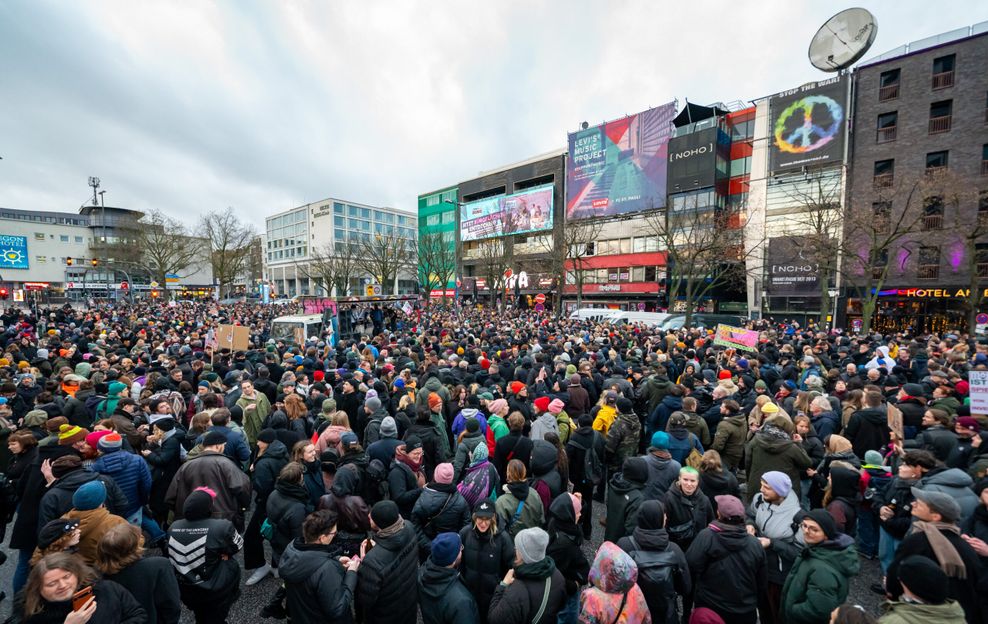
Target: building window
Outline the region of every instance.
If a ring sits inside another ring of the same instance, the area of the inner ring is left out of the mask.
[[[940,250],[939,247],[931,246],[924,246],[919,248],[919,257],[918,261],[919,265],[917,278],[921,279],[939,279]]]
[[[345,227],[346,223],[345,217],[338,215],[334,215],[334,227],[341,228]]]
[[[927,154],[926,159],[926,170],[928,174],[932,174],[941,172],[947,169],[948,165],[948,151],[939,151],[937,152],[932,152]]]
[[[82,243],[83,241],[83,237],[81,236],[76,236],[74,237],[75,243]]]
[[[450,211],[442,213],[442,224],[451,224],[455,222],[455,211]]]
[[[632,267],[632,277],[631,282],[644,282],[644,273],[645,267]]]
[[[34,235],[35,240],[37,240],[44,241],[46,237],[44,233],[39,232],[35,232]]]
[[[896,140],[897,126],[897,111],[890,112],[878,115],[877,124],[877,131],[876,142],[879,143],[891,142]]]
[[[875,227],[876,232],[887,232],[890,224],[891,212],[891,202],[887,201],[877,202],[872,204]]]
[[[644,281],[649,282],[653,282],[657,281],[658,275],[657,267],[653,266],[646,266],[644,273]]]
[[[954,84],[955,54],[951,54],[946,56],[935,58],[933,62],[932,79],[932,88],[935,90],[950,87]]]
[[[69,236],[67,235],[60,235],[60,242],[69,242]]]
[[[901,73],[899,68],[895,68],[881,73],[879,81],[879,101],[886,101],[897,98],[899,94],[900,75]]]
[[[929,134],[936,134],[948,132],[951,128],[952,110],[952,100],[946,100],[935,102],[930,105],[929,130]]]
[[[882,276],[888,264],[888,249],[884,249],[879,252],[872,251],[872,279],[881,279]]]
[[[981,176],[988,175],[988,144],[984,144],[982,150],[982,159],[980,169]]]
[[[426,225],[429,227],[438,226],[440,222],[440,215],[434,214],[427,216],[426,221]]]
[[[874,185],[877,188],[888,188],[892,187],[894,179],[894,159],[875,161],[874,166],[874,175],[873,173]]]
[[[939,195],[934,195],[925,198],[923,205],[924,209],[923,226],[923,230],[937,230],[942,229],[944,209],[943,197]]]

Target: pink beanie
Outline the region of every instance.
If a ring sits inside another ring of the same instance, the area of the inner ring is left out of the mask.
[[[451,484],[454,476],[454,469],[451,463],[443,463],[436,466],[434,473],[434,479],[436,483],[443,484]]]
[[[581,513],[582,505],[581,498],[572,493],[569,493],[574,510],[574,511],[577,516]]]
[[[548,406],[548,410],[550,413],[558,415],[564,409],[565,405],[563,401],[557,398],[551,401]]]
[[[110,430],[102,430],[98,431],[92,432],[85,436],[85,440],[88,446],[90,446],[93,450],[97,450],[98,442],[101,438],[110,434],[114,432]]]
[[[497,414],[502,411],[508,408],[507,402],[503,399],[497,399],[489,403],[488,407],[492,415]]]

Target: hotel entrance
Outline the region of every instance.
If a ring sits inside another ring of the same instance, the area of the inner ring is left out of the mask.
[[[923,333],[943,333],[951,331],[960,332],[967,331],[967,300],[964,288],[958,287],[943,289],[900,289],[885,291],[879,298],[872,325],[873,329],[884,334],[902,332],[914,334]],[[862,319],[862,307],[860,299],[850,298],[847,306],[848,324],[850,328],[860,327]]]

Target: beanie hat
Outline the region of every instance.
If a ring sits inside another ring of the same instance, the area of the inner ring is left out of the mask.
[[[438,534],[431,542],[431,551],[430,558],[436,566],[447,567],[453,564],[459,556],[462,546],[458,533],[448,532]]]
[[[106,453],[122,449],[122,438],[117,432],[108,432],[105,436],[101,437],[98,442],[98,450]]]
[[[980,430],[980,426],[977,420],[970,416],[963,416],[958,418],[955,425],[973,432],[978,433]]]
[[[86,435],[85,440],[87,445],[94,450],[97,450],[97,446],[100,439],[113,432],[109,430],[101,430],[92,432]]]
[[[754,387],[756,389],[765,390],[769,389],[765,381],[761,379],[760,379],[755,382]]]
[[[378,411],[381,407],[381,401],[378,397],[374,396],[375,397],[367,398],[364,404],[364,407],[372,412],[372,413]],[[431,402],[430,405],[431,408]]]
[[[552,414],[557,415],[563,411],[565,404],[562,400],[556,398],[551,401],[546,409]]]
[[[570,501],[573,507],[575,515],[579,515],[582,510],[582,498],[572,493],[567,492],[567,494],[570,498]]]
[[[478,394],[478,399],[483,400],[493,401],[494,397],[492,393],[488,391],[486,391]]]
[[[45,524],[40,531],[38,537],[38,548],[43,551],[51,546],[52,544],[65,535],[75,530],[79,527],[80,523],[79,519],[57,518]]]
[[[617,401],[616,405],[618,412],[622,414],[633,414],[633,403],[627,398],[622,397]]]
[[[570,375],[569,385],[574,386],[581,386],[581,376],[577,373]]]
[[[923,397],[925,393],[924,392],[922,385],[915,383],[908,383],[902,386],[902,390],[907,396],[916,398]]]
[[[630,457],[624,460],[622,467],[622,471],[625,479],[631,481],[638,483],[643,483],[648,482],[649,470],[647,461],[641,457]]]
[[[510,383],[510,389],[511,393],[516,394],[520,393],[525,388],[525,384],[520,381],[515,381]]]
[[[738,497],[730,495],[717,495],[715,499],[718,515],[725,520],[730,521],[743,521],[745,516],[745,509],[743,504]]]
[[[215,430],[209,431],[203,436],[202,445],[204,447],[218,446],[227,442],[227,438],[222,434]]]
[[[792,485],[791,478],[785,473],[778,471],[770,471],[763,474],[761,478],[774,492],[783,498],[786,498],[792,489]]]
[[[548,411],[548,407],[551,402],[549,396],[543,396],[539,397],[533,401],[533,404],[537,409],[540,413]]]
[[[82,466],[82,460],[78,455],[72,454],[57,457],[51,464],[51,470],[54,477],[58,479],[73,471],[80,469]]]
[[[650,442],[650,447],[659,450],[668,450],[669,446],[669,435],[663,431],[656,431],[653,435]]]
[[[431,392],[428,396],[428,405],[430,409],[434,409],[442,405],[442,400],[440,396],[435,392]]]
[[[865,464],[877,466],[880,466],[884,464],[884,458],[880,452],[875,450],[866,451],[864,458]]]
[[[796,383],[791,380],[785,380],[782,385],[782,386],[786,388],[787,390],[792,391],[796,390]]]
[[[335,399],[328,398],[323,400],[321,407],[323,413],[326,414],[336,411],[336,403]]]
[[[480,427],[480,423],[478,419],[472,416],[465,419],[465,430],[472,433],[479,431]]]
[[[925,603],[930,604],[942,604],[949,598],[949,579],[936,562],[927,557],[919,555],[912,555],[902,559],[899,565],[899,581],[908,588],[910,592]]]
[[[397,389],[404,389],[405,387],[405,383],[403,379],[399,378],[393,382],[393,386]]]
[[[186,497],[183,507],[183,514],[185,519],[190,520],[200,520],[208,518],[211,514],[211,510],[214,496],[208,488],[201,487],[196,489]]]
[[[718,372],[718,380],[731,379],[732,375],[730,371],[725,369]]]
[[[341,448],[345,451],[349,449],[352,446],[359,443],[357,435],[351,431],[347,431],[341,434],[340,441]]]
[[[642,502],[637,520],[637,526],[645,530],[664,529],[665,517],[664,504],[658,500],[647,500]]]
[[[264,429],[257,435],[257,441],[262,442],[266,444],[271,444],[277,440],[277,436],[276,432],[272,429]]]
[[[58,416],[53,418],[48,419],[45,423],[45,429],[49,432],[57,435],[60,429],[61,425],[69,424],[67,418],[62,416]]]
[[[371,510],[370,515],[375,525],[380,529],[386,529],[397,523],[400,517],[399,510],[396,503],[390,500],[384,500],[375,503]]]
[[[836,523],[833,517],[826,509],[815,509],[802,515],[802,518],[807,518],[813,521],[821,527],[827,539],[834,539],[839,533]]]
[[[762,414],[774,414],[779,412],[779,407],[775,404],[770,402],[766,402],[761,408]]]
[[[59,445],[64,446],[70,446],[81,441],[85,441],[86,437],[90,432],[86,429],[76,426],[68,424],[64,424],[59,427],[58,439],[59,437]]]
[[[208,381],[203,380],[198,383],[198,387],[210,388],[210,385]]]
[[[86,511],[96,509],[105,502],[107,493],[105,484],[97,478],[84,484],[77,489],[73,495],[72,500],[73,508],[80,511]]]
[[[507,400],[501,399],[497,399],[492,402],[488,406],[491,414],[496,414],[508,408]]]
[[[966,396],[969,392],[970,387],[969,382],[964,380],[960,380],[955,384],[954,389],[956,393],[962,396]]]
[[[606,403],[614,405],[616,401],[618,397],[616,392],[612,390],[607,392],[605,396]]]
[[[317,370],[313,372],[313,380],[316,382],[320,382],[324,381],[325,377],[325,372],[321,370]]]
[[[515,537],[514,542],[515,548],[524,563],[529,564],[536,563],[543,560],[546,555],[546,551],[549,541],[549,536],[547,532],[538,527],[521,530]]]
[[[486,358],[481,357],[478,362],[481,369],[486,370],[490,369],[490,361]]]
[[[451,463],[443,463],[436,466],[434,473],[434,479],[436,483],[443,484],[451,484],[454,476],[454,470]]]
[[[379,431],[382,438],[396,438],[398,433],[397,426],[395,420],[392,416],[387,416],[382,420]]]

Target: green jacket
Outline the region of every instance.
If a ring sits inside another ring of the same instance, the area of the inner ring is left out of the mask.
[[[931,401],[928,407],[933,408],[940,409],[945,411],[952,416],[955,416],[960,405],[960,401],[956,398],[952,396],[949,396],[944,398],[938,399]]]
[[[526,483],[510,483],[501,487],[503,491],[495,502],[495,511],[497,515],[499,530],[505,530],[513,539],[521,529],[545,526],[545,515],[541,499],[537,491]],[[519,502],[523,502],[520,514],[517,514]]]
[[[770,435],[764,431],[759,431],[747,445],[745,460],[746,464],[747,484],[759,484],[763,474],[770,471],[782,471],[790,477],[793,491],[800,495],[800,481],[803,471],[811,466],[811,461],[805,450],[798,444],[790,439],[784,439]],[[748,504],[759,490],[757,487],[749,487],[746,495]]]
[[[251,447],[256,446],[257,441],[257,437],[261,430],[262,424],[272,411],[270,403],[266,395],[260,391],[256,391],[253,400],[242,395],[238,400],[236,405],[240,406],[243,411],[243,426],[246,437]],[[247,409],[247,406],[253,403],[257,406],[253,409]]]
[[[851,578],[859,573],[860,565],[853,539],[844,534],[840,534],[834,539],[804,548],[795,562],[783,586],[781,612],[783,620],[790,624],[829,624],[831,611],[846,601]]]
[[[561,444],[565,446],[571,436],[572,432],[576,430],[577,426],[572,420],[565,410],[562,410],[556,417],[560,440]]]
[[[609,460],[609,464],[619,470],[624,460],[628,458],[637,456],[641,431],[641,423],[636,415],[632,413],[626,414],[621,413],[610,427],[606,436],[606,449]]]
[[[744,456],[745,443],[748,431],[746,418],[742,413],[738,415],[723,419],[717,426],[715,435],[710,448],[719,452],[727,468],[740,467]]]
[[[883,615],[878,619],[879,624],[965,624],[965,615],[963,609],[957,601],[949,600],[941,605],[919,604],[912,604],[901,602],[887,602],[882,605]]]
[[[495,441],[508,434],[510,431],[503,417],[493,414],[487,418],[487,422],[493,434]]]

